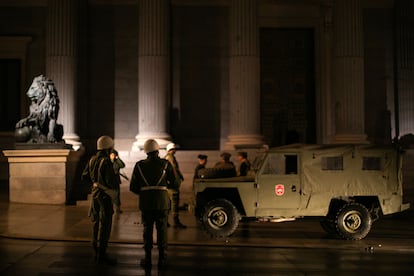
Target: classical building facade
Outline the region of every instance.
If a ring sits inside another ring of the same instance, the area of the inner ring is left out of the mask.
[[[34,77],[43,74],[55,82],[61,102],[59,120],[64,126],[64,139],[76,149],[82,145],[93,147],[97,137],[106,134],[114,137],[118,150],[137,152],[148,137],[155,138],[164,146],[171,140],[188,150],[203,149],[216,150],[285,145],[293,142],[314,143],[390,143],[392,139],[414,132],[414,3],[409,0],[148,0],[12,0],[0,2],[0,76],[2,80],[0,114],[2,121],[0,132],[0,149],[12,148],[14,125],[18,119],[27,115],[29,103],[25,93]]]

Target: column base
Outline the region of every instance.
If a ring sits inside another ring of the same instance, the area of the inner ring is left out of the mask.
[[[266,148],[269,146],[264,143],[263,136],[259,135],[229,135],[228,137],[228,141],[226,142],[224,146],[224,150],[230,150],[249,149]]]
[[[334,135],[332,143],[335,144],[369,144],[369,142],[367,139],[367,135],[363,134],[337,134],[335,135]]]
[[[143,150],[143,146],[146,140],[151,139],[155,139],[158,143],[161,149],[162,148],[166,148],[167,145],[172,142],[171,137],[169,134],[165,133],[158,133],[150,134],[152,133],[148,134],[139,134],[135,137],[136,139],[132,146],[132,151],[135,152]]]
[[[66,144],[68,144],[72,145],[73,150],[77,151],[82,147],[82,143],[80,141],[80,137],[75,133],[68,133],[70,134],[65,134],[63,135],[63,139],[64,139]]]

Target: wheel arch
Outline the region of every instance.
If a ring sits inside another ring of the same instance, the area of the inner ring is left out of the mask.
[[[205,205],[212,200],[223,198],[229,201],[235,206],[238,211],[240,215],[244,216],[246,214],[243,205],[239,192],[237,188],[207,188],[202,192],[197,193],[196,198],[196,207],[195,212],[197,216],[199,216]]]
[[[333,198],[331,199],[327,215],[327,217],[331,217],[335,215],[336,215],[337,212],[343,205],[354,202],[357,203],[364,205],[368,210],[370,214],[373,221],[375,221],[382,215],[381,206],[379,201],[378,196],[355,196],[351,197],[339,197]]]

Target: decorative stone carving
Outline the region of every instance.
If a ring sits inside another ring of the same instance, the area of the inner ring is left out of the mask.
[[[40,144],[47,143],[54,143],[63,142],[62,138],[63,136],[63,126],[57,123],[57,121],[59,110],[59,100],[55,86],[52,80],[47,79],[42,75],[39,76],[35,77],[29,89],[26,94],[31,102],[30,109],[29,107],[30,113],[27,117],[22,119],[16,124],[15,137],[18,142],[25,143],[36,143]]]

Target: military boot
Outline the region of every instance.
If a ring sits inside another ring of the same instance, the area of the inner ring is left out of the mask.
[[[174,219],[174,228],[178,228],[183,229],[187,228],[187,226],[181,223],[178,216],[175,216]]]
[[[101,248],[100,246],[98,253],[98,263],[100,264],[104,264],[113,266],[117,264],[117,260],[108,256],[106,252],[106,248]]]
[[[145,268],[151,267],[152,263],[151,249],[145,249],[145,258],[140,260],[140,265]]]
[[[167,260],[167,253],[165,249],[166,248],[159,248],[159,254],[158,263],[158,267],[165,267]]]

